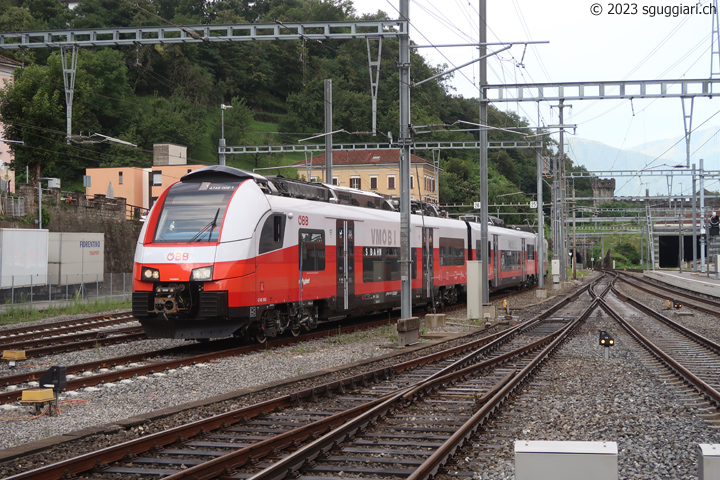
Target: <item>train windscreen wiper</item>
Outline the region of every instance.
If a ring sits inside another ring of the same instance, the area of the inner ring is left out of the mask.
[[[216,225],[217,220],[219,213],[220,208],[218,208],[215,215],[214,219],[209,223],[202,228],[195,236],[188,241],[189,244],[197,240],[198,242],[201,237],[207,230],[208,234],[208,241],[212,240],[211,239],[212,233]]]

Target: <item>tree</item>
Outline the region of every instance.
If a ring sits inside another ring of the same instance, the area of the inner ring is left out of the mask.
[[[22,141],[23,145],[9,144],[14,156],[10,166],[16,171],[24,171],[28,167],[32,183],[41,175],[44,166],[51,164],[67,152],[64,140],[65,134],[65,100],[62,83],[58,85],[57,81],[61,76],[59,57],[55,55],[48,66],[32,66],[16,71],[13,83],[5,87],[0,105],[0,114],[5,125],[5,135],[9,138]]]

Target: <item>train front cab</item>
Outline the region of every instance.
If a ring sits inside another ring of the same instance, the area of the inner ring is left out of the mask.
[[[260,219],[269,208],[265,196],[250,176],[237,174],[238,170],[221,167],[209,167],[186,175],[181,181],[168,188],[157,201],[142,229],[135,254],[133,282],[133,314],[141,323],[150,337],[175,338],[211,338],[231,335],[242,326],[255,302],[255,242],[253,233]]]

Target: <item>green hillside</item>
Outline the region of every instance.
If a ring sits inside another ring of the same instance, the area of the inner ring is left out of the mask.
[[[125,47],[80,49],[73,105],[73,135],[99,133],[138,145],[137,149],[114,143],[65,144],[65,102],[60,55],[56,49],[1,50],[0,55],[24,62],[25,67],[16,71],[14,84],[1,91],[0,114],[6,126],[5,137],[24,141],[24,145],[11,144],[15,157],[13,167],[23,182],[27,165],[31,179],[40,176],[60,177],[65,185],[78,185],[85,168],[103,166],[151,166],[153,143],[174,143],[188,146],[189,163],[218,164],[217,147],[221,132],[221,103],[234,107],[223,112],[226,145],[297,144],[297,140],[323,130],[323,80],[329,78],[333,80],[334,128],[352,132],[371,131],[371,101],[365,39],[342,41],[292,41],[142,45]],[[0,0],[0,31],[20,31],[68,28],[251,23],[357,20],[351,1],[344,0],[190,0],[179,2],[167,0],[85,0],[72,11],[57,0]],[[457,120],[477,122],[478,100],[453,95],[443,81],[412,87],[412,123],[429,126],[415,136],[418,141],[474,139],[474,133],[455,131]],[[489,197],[512,192],[536,192],[536,153],[526,149],[491,150],[490,154]],[[443,151],[441,157],[440,202],[475,202],[479,197],[478,151]],[[384,40],[378,100],[378,131],[398,136],[398,41]],[[304,159],[303,154],[285,155],[228,155],[227,164],[246,169],[286,165]],[[419,54],[411,53],[411,76],[421,80],[444,70],[444,66],[429,66]],[[527,128],[528,120],[490,108],[490,125]],[[378,142],[378,138],[363,134],[335,134],[336,142]],[[508,131],[494,130],[488,134],[491,141],[518,139]],[[590,181],[574,181],[578,196],[590,196]],[[503,199],[514,202],[530,200],[523,194]],[[546,153],[554,148],[546,135]],[[431,152],[415,151],[418,155],[432,158]],[[568,158],[567,170],[576,169]],[[523,220],[506,218],[509,224]]]

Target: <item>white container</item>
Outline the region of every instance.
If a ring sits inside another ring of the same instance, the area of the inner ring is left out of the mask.
[[[48,230],[30,229],[17,229],[8,228],[0,230],[0,288],[23,287],[34,285],[43,285],[47,283],[48,239]]]
[[[48,275],[53,285],[75,285],[83,283],[93,283],[97,281],[102,282],[104,270],[104,233],[65,233],[51,232],[49,238]]]
[[[618,451],[616,442],[545,441],[515,441],[515,480],[617,480],[618,476],[617,456]]]
[[[699,444],[698,461],[698,480],[716,480],[720,479],[720,445],[716,444]]]

